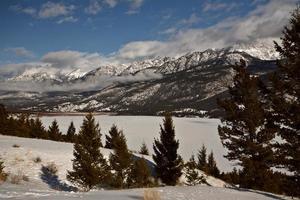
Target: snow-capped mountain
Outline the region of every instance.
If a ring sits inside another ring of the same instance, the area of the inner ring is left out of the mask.
[[[274,45],[274,40],[272,39],[260,39],[247,43],[242,43],[234,45],[230,48],[231,51],[244,52],[254,57],[258,58],[262,60],[274,60],[279,59],[279,53],[275,50]]]
[[[7,83],[17,83],[21,81],[27,81],[40,83],[43,82],[43,88],[52,88],[52,90],[45,91],[36,96],[32,96],[22,99],[12,95],[15,91],[0,91],[0,103],[4,103],[20,109],[43,111],[85,111],[89,110],[133,114],[157,114],[166,109],[179,113],[189,114],[210,113],[217,112],[215,99],[226,94],[227,87],[231,84],[233,73],[231,66],[243,59],[247,64],[250,71],[259,75],[267,73],[274,69],[275,65],[274,59],[279,59],[278,55],[269,43],[264,43],[254,42],[246,45],[239,44],[229,48],[219,49],[209,49],[202,52],[192,52],[177,58],[161,57],[121,65],[115,64],[99,66],[88,72],[83,71],[79,68],[67,73],[64,73],[60,71],[40,69],[30,69],[19,75],[8,80]]]

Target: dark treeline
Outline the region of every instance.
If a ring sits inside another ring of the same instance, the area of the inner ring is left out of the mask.
[[[9,116],[9,115],[4,106],[4,105],[0,104],[0,126],[1,134],[6,135],[22,137],[31,138],[44,139],[56,141],[75,142],[77,137],[75,128],[73,122],[71,122],[66,134],[62,134],[59,128],[58,124],[56,120],[54,120],[47,130],[42,123],[39,117],[34,118],[29,115],[24,113],[17,115],[13,116]]]

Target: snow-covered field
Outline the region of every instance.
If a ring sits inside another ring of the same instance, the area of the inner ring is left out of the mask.
[[[72,144],[35,139],[13,137],[0,135],[0,155],[4,162],[5,167],[5,171],[11,174],[19,174],[26,175],[29,180],[20,182],[20,184],[12,184],[8,181],[0,186],[0,199],[26,199],[24,200],[37,199],[62,200],[67,199],[100,199],[123,200],[143,199],[143,194],[145,189],[117,190],[96,190],[85,193],[77,192],[68,192],[57,190],[62,185],[69,184],[66,180],[66,170],[71,169],[72,149]],[[182,200],[186,199],[190,200],[213,199],[232,200],[230,199],[252,200],[284,199],[271,194],[254,191],[241,191],[234,189],[225,188],[225,182],[208,176],[209,183],[214,186],[183,186],[155,188],[151,189],[160,193],[161,199],[174,200]],[[43,179],[43,173],[41,170],[42,165],[46,165],[53,162],[58,166],[58,175],[57,180],[51,180]],[[104,156],[108,156],[111,151],[107,149],[100,149]],[[41,162],[34,162],[36,157],[41,157]],[[151,157],[145,157],[150,161]]]
[[[220,123],[220,119],[192,118],[179,118],[175,117],[173,118],[175,126],[176,137],[180,142],[179,152],[185,160],[189,159],[192,153],[196,154],[203,143],[207,147],[208,153],[213,150],[218,166],[222,171],[229,171],[233,168],[232,164],[226,159],[223,156],[226,152],[221,143],[218,133],[217,128]],[[127,139],[128,145],[131,150],[139,150],[141,144],[144,140],[150,151],[152,151],[152,145],[155,137],[159,137],[159,124],[162,124],[162,117],[150,116],[118,116],[98,115],[94,117],[99,122],[103,136],[102,141],[105,140],[104,134],[108,134],[108,131],[113,124],[115,124],[124,131],[124,133]],[[78,132],[84,116],[48,116],[40,118],[47,128],[55,118],[57,120],[62,132],[66,133],[68,127],[71,121],[73,121]]]

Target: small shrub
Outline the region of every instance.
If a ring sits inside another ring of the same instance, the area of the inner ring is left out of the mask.
[[[32,160],[36,163],[40,163],[42,161],[40,157],[39,156],[37,157]]]
[[[144,190],[144,200],[158,200],[162,199],[160,197],[160,193],[158,191],[152,190]]]
[[[20,171],[19,170],[18,174],[12,174],[9,176],[10,180],[11,183],[14,184],[19,184],[23,181],[29,182],[27,181],[29,181],[29,177],[25,175]]]
[[[12,146],[12,147],[17,148],[21,147],[19,146],[21,145],[15,144],[13,145]]]
[[[57,165],[53,162],[51,163],[47,164],[49,165],[44,166],[48,173],[53,175],[57,174],[58,170],[58,169]]]

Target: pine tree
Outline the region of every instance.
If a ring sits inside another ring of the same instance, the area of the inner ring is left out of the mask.
[[[179,141],[175,139],[175,131],[172,118],[170,114],[166,114],[163,122],[163,126],[160,126],[160,140],[156,139],[155,138],[153,147],[154,151],[153,159],[156,164],[156,170],[158,178],[160,178],[162,182],[168,185],[176,185],[177,182],[182,173],[181,171],[183,167],[183,162],[181,157],[177,153],[179,145]]]
[[[16,128],[17,129],[16,131],[18,136],[25,137],[30,137],[30,128],[28,123],[29,117],[29,115],[23,113],[18,117],[17,121],[17,125],[18,124]]]
[[[139,153],[143,155],[149,155],[149,151],[145,143],[146,142],[143,142],[141,148],[140,146],[140,150]]]
[[[215,177],[219,177],[220,175],[220,171],[217,166],[213,153],[214,152],[211,152],[208,157],[207,167],[208,171],[208,175],[209,174]]]
[[[130,172],[130,170],[132,163],[132,156],[128,149],[126,142],[126,138],[122,132],[114,139],[113,143],[114,153],[110,155],[110,160],[109,158],[111,168],[116,172],[113,175],[112,187],[113,186],[117,188],[124,188],[128,186],[126,183],[131,181],[127,180]]]
[[[190,159],[185,165],[185,175],[187,180],[186,184],[192,186],[199,184],[204,183],[206,182],[204,177],[199,173],[197,167],[198,167],[196,162],[195,159],[194,155],[192,155]]]
[[[207,173],[207,155],[206,151],[207,151],[205,146],[203,143],[201,150],[200,149],[197,155],[198,159],[198,166],[197,164],[198,169],[202,170],[202,171]]]
[[[62,133],[60,132],[58,124],[56,120],[55,119],[49,127],[48,134],[49,139],[55,141],[61,141],[62,139]]]
[[[6,110],[4,105],[0,104],[0,129],[2,133],[6,135],[7,133],[7,128],[8,114]]]
[[[109,135],[105,135],[106,139],[106,141],[105,148],[114,149],[115,145],[114,144],[116,139],[119,138],[122,133],[122,131],[119,131],[116,125],[114,123],[109,131]]]
[[[150,178],[151,178],[150,170],[145,159],[143,158],[137,158],[137,159],[133,161],[133,164],[130,170],[129,176],[128,179],[128,183],[129,187],[133,187],[137,188],[142,187],[149,187],[152,183]]]
[[[274,132],[266,119],[265,105],[264,104],[260,92],[260,82],[258,78],[249,74],[246,69],[246,65],[244,61],[241,61],[241,65],[234,66],[236,74],[234,78],[234,84],[229,89],[230,98],[218,101],[219,105],[225,110],[225,116],[221,119],[223,125],[218,127],[219,134],[223,145],[229,150],[225,157],[232,161],[237,161],[237,164],[241,165],[243,169],[244,181],[241,182],[242,187],[257,189],[264,189],[264,184],[268,177],[268,175],[273,158],[273,154],[271,145],[271,141],[274,137]]]
[[[110,177],[110,173],[109,167],[105,159],[100,151],[100,147],[102,147],[101,139],[101,135],[98,123],[95,123],[95,119],[91,113],[86,115],[78,135],[78,139],[74,145],[74,149],[73,156],[74,154],[73,165],[73,171],[68,171],[67,178],[71,182],[80,186],[87,190],[89,190],[97,185],[107,185]]]
[[[281,54],[281,59],[278,63],[278,69],[271,78],[272,84],[271,92],[272,110],[273,111],[271,120],[273,120],[275,125],[278,125],[278,135],[285,141],[277,144],[277,153],[279,157],[277,161],[291,172],[293,173],[291,180],[292,185],[288,188],[294,188],[295,192],[291,192],[295,195],[300,196],[300,130],[300,63],[300,7],[298,6],[296,10],[292,14],[289,25],[284,28],[283,35],[281,38],[281,46],[275,42],[276,49]]]
[[[48,139],[48,135],[47,132],[44,127],[40,119],[39,118],[38,116],[35,120],[33,119],[30,120],[30,137],[35,138],[37,138]]]
[[[67,132],[65,141],[69,142],[74,143],[76,139],[76,134],[75,136],[76,130],[76,129],[74,125],[73,121],[72,121],[69,126]]]

